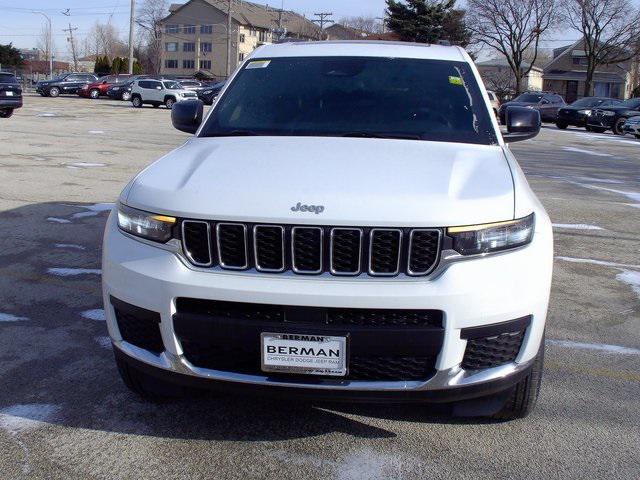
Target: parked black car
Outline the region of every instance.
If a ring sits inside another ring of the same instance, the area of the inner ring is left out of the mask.
[[[624,135],[623,127],[626,120],[634,116],[640,115],[640,98],[633,98],[625,101],[616,106],[595,109],[592,114],[588,119],[587,126],[587,130],[601,133],[607,130],[611,129],[615,135]]]
[[[569,105],[558,110],[556,122],[556,126],[561,129],[565,129],[570,125],[580,127],[586,127],[588,118],[593,112],[595,108],[614,106],[621,104],[621,100],[605,97],[585,97],[575,101]]]
[[[58,97],[61,94],[76,94],[79,89],[86,85],[97,81],[97,75],[86,73],[67,73],[51,80],[40,81],[36,85],[36,92],[44,96]]]
[[[15,76],[11,73],[0,72],[0,118],[9,118],[13,113],[14,109],[22,107],[23,103],[22,94],[22,90]]]
[[[120,100],[129,101],[131,98],[131,88],[134,80],[129,80],[129,81],[121,83],[114,84],[107,89],[106,94],[109,98],[116,100]]]
[[[212,105],[214,100],[216,99],[221,90],[224,86],[226,82],[219,82],[209,87],[197,91],[198,97],[201,100],[207,105]]]
[[[506,111],[509,106],[520,106],[532,108],[540,111],[541,121],[555,122],[558,110],[566,104],[562,96],[555,93],[547,92],[525,92],[512,100],[504,103],[500,107],[499,112],[500,122],[504,125],[506,121]]]

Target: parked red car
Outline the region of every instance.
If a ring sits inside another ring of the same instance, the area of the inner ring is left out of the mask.
[[[131,76],[128,74],[121,74],[119,75],[108,75],[100,78],[95,82],[84,86],[78,91],[78,95],[87,98],[97,99],[101,96],[107,96],[107,89],[111,86],[117,83],[123,83]]]

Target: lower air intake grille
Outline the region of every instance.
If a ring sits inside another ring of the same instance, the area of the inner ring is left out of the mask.
[[[462,364],[462,368],[469,370],[476,370],[494,367],[513,362],[516,358],[519,352],[524,338],[525,330],[515,332],[505,333],[491,337],[472,339],[468,340]]]
[[[161,318],[159,313],[141,308],[111,297],[111,303],[114,309],[119,331],[124,341],[143,349],[156,353],[164,352],[164,347],[159,326]]]

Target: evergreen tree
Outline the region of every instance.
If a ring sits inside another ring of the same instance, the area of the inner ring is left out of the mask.
[[[387,24],[392,31],[398,34],[403,41],[423,43],[436,43],[441,40],[447,41],[465,47],[470,41],[471,35],[464,22],[464,10],[454,9],[456,0],[387,0]]]
[[[135,75],[139,75],[144,73],[141,63],[137,61],[134,61],[133,68],[133,74]]]
[[[15,67],[19,67],[23,64],[23,60],[19,50],[13,47],[11,43],[7,45],[0,45],[0,63],[3,68]]]
[[[129,61],[127,57],[123,57],[121,58],[120,67],[118,73],[128,73],[129,65]]]
[[[114,57],[111,65],[110,72],[110,73],[115,74],[119,74],[122,62],[122,61],[120,57]]]

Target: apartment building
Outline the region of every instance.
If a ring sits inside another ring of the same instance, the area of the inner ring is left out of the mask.
[[[321,32],[317,25],[297,13],[241,0],[231,0],[231,58],[227,59],[227,25],[229,0],[191,0],[184,4],[171,4],[169,15],[161,21],[162,37],[161,73],[171,75],[192,75],[197,72],[218,79],[227,77],[227,64],[231,72],[256,48],[263,44],[271,43],[282,37],[316,40],[320,38]]]

